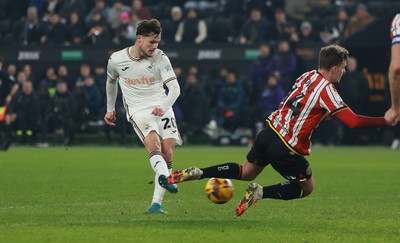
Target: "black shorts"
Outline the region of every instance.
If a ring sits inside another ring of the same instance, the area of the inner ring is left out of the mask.
[[[311,168],[308,161],[304,156],[297,154],[290,149],[288,147],[281,139],[271,127],[268,124],[258,135],[251,149],[247,155],[247,159],[250,163],[265,167],[270,164],[271,166],[285,178],[292,182],[300,182],[311,178],[312,174]]]

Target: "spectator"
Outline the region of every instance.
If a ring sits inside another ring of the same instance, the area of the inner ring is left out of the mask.
[[[78,0],[64,0],[61,8],[59,14],[60,16],[63,20],[65,22],[72,12],[77,12],[80,18],[80,19],[84,19],[88,11],[87,12],[87,8],[86,1]]]
[[[135,42],[137,25],[139,21],[138,17],[134,13],[131,17],[129,12],[122,12],[120,16],[121,23],[119,27],[116,30],[116,35],[113,41],[116,44],[123,45],[121,46],[126,46],[130,45]]]
[[[85,24],[81,20],[79,14],[76,12],[72,12],[69,17],[69,20],[67,26],[67,33],[68,33],[67,37],[67,41],[68,45],[72,45],[74,46],[81,45],[85,40],[86,28]]]
[[[243,106],[245,91],[241,84],[237,78],[236,73],[232,72],[229,72],[226,78],[225,82],[221,87],[218,97],[218,101],[217,106],[213,111],[213,118],[216,122],[218,127],[222,127],[230,131],[234,131],[239,126],[238,122],[239,118],[239,112]]]
[[[57,75],[54,67],[48,67],[46,70],[45,77],[44,77],[40,80],[38,84],[38,88],[39,92],[48,93],[49,96],[50,94],[50,97],[53,97],[56,91],[56,84],[58,81],[58,77]]]
[[[64,64],[63,64],[58,67],[57,72],[58,80],[61,81],[66,82],[68,86],[68,90],[72,90],[74,87],[74,81],[71,76],[69,72],[68,66]]]
[[[336,15],[329,18],[327,19],[329,20],[325,21],[325,26],[332,26],[336,28],[338,30],[339,34],[339,38],[343,38],[344,36],[345,31],[347,27],[349,19],[348,16],[347,12],[345,9],[341,8],[342,9],[339,9]]]
[[[284,28],[285,24],[289,21],[284,10],[280,8],[278,8],[275,10],[274,17],[274,21],[270,29],[270,39],[276,40],[280,38],[279,37],[280,35],[281,37],[284,32]]]
[[[209,108],[210,110],[215,107],[217,106],[220,91],[221,87],[225,82],[226,79],[229,72],[228,68],[224,67],[222,67],[217,70],[217,74],[211,79],[211,83],[209,87],[205,87],[206,94],[208,98],[207,99],[209,104]]]
[[[24,45],[36,45],[40,44],[40,39],[42,35],[43,23],[40,21],[37,10],[35,7],[29,7],[27,10],[27,14],[25,19],[22,23],[22,25],[20,29],[19,38],[20,42]]]
[[[336,43],[339,41],[340,34],[336,27],[332,26],[325,26],[320,32],[320,38],[323,44],[326,45]]]
[[[91,68],[89,64],[85,63],[80,66],[79,71],[78,77],[76,79],[74,85],[76,87],[83,87],[84,85],[84,80],[91,75]]]
[[[289,42],[290,48],[292,51],[296,50],[298,43],[300,39],[299,34],[297,30],[297,28],[294,22],[291,21],[287,21],[284,25],[284,29],[282,35],[277,39],[285,39]]]
[[[305,46],[310,47],[320,43],[320,41],[319,37],[315,32],[312,24],[308,21],[303,21],[300,26],[300,29],[298,46]]]
[[[182,10],[179,6],[173,6],[171,10],[170,15],[170,19],[167,19],[163,24],[163,40],[167,43],[171,43],[175,42],[175,36],[178,29],[179,23],[183,20],[182,17],[183,17]]]
[[[17,68],[15,64],[9,64],[7,67],[7,73],[8,77],[12,82],[13,80],[13,83],[17,82],[16,76],[17,74]]]
[[[42,16],[43,14],[43,9],[44,11],[43,7],[46,2],[46,0],[29,0],[28,9],[32,7],[36,8],[37,10],[38,16]]]
[[[102,108],[103,102],[103,97],[100,89],[96,84],[94,78],[91,76],[87,76],[84,82],[84,90],[86,97],[86,108],[88,109],[87,118],[90,121],[99,122],[97,121],[102,121],[102,115],[103,113]]]
[[[106,66],[105,65],[101,63],[97,63],[94,67],[94,74],[93,76],[98,86],[102,90],[103,94],[105,94],[105,90],[107,78]]]
[[[59,14],[59,13],[64,2],[64,0],[48,0],[45,2],[44,3],[42,8],[44,12],[43,19],[43,21],[48,21],[49,16],[52,14]]]
[[[106,20],[108,19],[108,14],[111,8],[107,7],[105,0],[96,0],[95,2],[95,6],[93,7],[89,13],[85,18],[85,22],[88,26],[90,24],[91,20],[91,16],[96,12],[101,12],[102,18]]]
[[[363,4],[358,4],[357,7],[356,11],[352,17],[351,17],[347,26],[344,32],[344,36],[347,37],[363,29],[370,24],[375,20],[375,17],[371,15],[368,11],[366,6]]]
[[[363,74],[359,69],[358,71],[357,59],[354,57],[350,57],[348,61],[346,75],[343,75],[341,82],[337,84],[337,88],[342,97],[344,102],[353,109],[355,113],[367,113],[366,106],[364,105],[368,103],[368,96],[370,91],[367,80]],[[343,125],[344,133],[343,142],[347,144],[361,144],[366,143],[368,139],[364,130],[357,130],[351,129]],[[353,92],[356,90],[358,92]]]
[[[41,44],[49,44],[62,45],[66,42],[67,38],[67,29],[65,24],[61,22],[59,17],[58,14],[54,13],[49,15],[49,20],[44,25],[44,30],[40,39]]]
[[[202,85],[198,81],[197,77],[193,74],[190,74],[187,76],[185,88],[182,90],[179,101],[179,107],[181,108],[183,115],[183,122],[181,127],[184,135],[188,135],[193,133],[197,133],[201,132],[203,128],[209,121],[209,109],[207,101],[206,103],[207,97],[205,91]]]
[[[196,10],[191,9],[187,13],[187,17],[185,20],[181,21],[178,27],[178,29],[175,36],[175,41],[177,42],[188,43],[194,43],[199,44],[204,42],[207,37],[207,26],[204,20],[198,18]]]
[[[268,117],[270,113],[277,109],[278,109],[280,103],[286,95],[285,91],[279,83],[279,81],[276,76],[272,75],[270,75],[270,76],[266,78],[266,84],[262,90],[258,101],[259,111],[256,112],[257,116],[258,116],[257,120],[259,121],[263,121],[266,117]]]
[[[272,56],[271,49],[270,45],[266,44],[261,44],[259,48],[259,55],[257,59],[252,63],[250,68],[251,78],[253,82],[253,92],[254,96],[258,98],[262,90],[262,89],[265,85],[265,81],[272,73]]]
[[[151,13],[149,9],[147,7],[143,6],[143,4],[142,0],[132,0],[132,14],[138,16],[139,19],[144,20],[149,20],[153,18]]]
[[[102,15],[100,11],[98,11],[92,14],[91,23],[88,27],[89,30],[86,35],[88,43],[96,45],[102,45],[109,44],[111,40],[111,35],[109,27],[106,21],[102,17]]]
[[[245,44],[249,45],[254,44],[259,44],[267,42],[268,27],[268,23],[267,21],[262,15],[261,11],[258,9],[253,9],[250,14],[250,18],[246,20],[244,24],[242,25],[241,30],[240,38],[239,40],[240,44]]]
[[[297,66],[297,60],[295,55],[290,49],[289,44],[287,40],[279,40],[277,50],[273,57],[273,60],[271,65],[271,69],[273,73],[281,82],[282,86],[286,92],[291,90],[293,84],[294,76]]]
[[[131,8],[129,6],[123,5],[122,1],[118,0],[115,0],[112,7],[109,11],[108,14],[107,24],[108,23],[112,30],[116,30],[119,27],[120,23],[120,14],[123,12],[130,12],[131,10]]]
[[[17,134],[21,136],[21,144],[34,143],[38,142],[37,136],[39,129],[39,100],[38,96],[34,91],[32,82],[27,80],[22,83],[22,87],[21,91],[17,93],[13,99],[12,108],[10,109],[10,113],[13,118],[12,120],[16,125],[19,132]]]
[[[61,134],[64,147],[65,146],[70,145],[73,139],[74,131],[74,119],[75,109],[76,105],[73,98],[68,89],[68,85],[65,81],[61,81],[57,83],[56,89],[57,89],[55,96],[52,98],[51,117],[51,121],[54,127],[56,134]]]
[[[22,72],[26,75],[27,79],[32,81],[34,84],[34,80],[35,82],[36,80],[35,76],[32,71],[32,66],[29,64],[24,64],[22,68]]]

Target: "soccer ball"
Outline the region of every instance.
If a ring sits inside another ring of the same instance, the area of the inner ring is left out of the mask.
[[[223,204],[227,202],[232,198],[234,189],[231,180],[227,179],[219,178],[210,178],[206,184],[205,189],[206,194],[209,200],[217,204]]]

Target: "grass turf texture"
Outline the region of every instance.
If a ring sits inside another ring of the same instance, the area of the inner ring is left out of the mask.
[[[154,179],[144,148],[90,147],[53,148],[41,149],[17,147],[0,154],[0,242],[400,242],[400,152],[381,147],[343,147],[335,148],[315,147],[309,157],[317,185],[314,192],[309,198],[289,201],[262,200],[239,218],[235,216],[236,204],[244,194],[248,182],[232,181],[236,189],[232,200],[222,205],[213,204],[206,197],[204,190],[206,180],[189,182],[180,184],[180,191],[177,195],[167,194],[163,204],[168,215],[148,215],[144,213],[150,203],[154,185],[148,183]],[[194,165],[205,166],[228,161],[242,162],[248,150],[244,147],[183,147],[176,149],[174,168],[179,169]],[[263,185],[274,184],[284,180],[268,166],[255,181]]]

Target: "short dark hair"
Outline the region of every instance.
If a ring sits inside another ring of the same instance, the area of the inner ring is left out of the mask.
[[[334,44],[321,48],[319,55],[319,68],[323,69],[328,70],[333,67],[342,64],[344,61],[349,59],[349,54],[348,50],[341,46]]]
[[[144,20],[139,23],[137,29],[136,35],[139,35],[148,36],[152,33],[154,33],[157,37],[162,31],[162,30],[160,22],[156,19],[153,19],[149,20]]]

